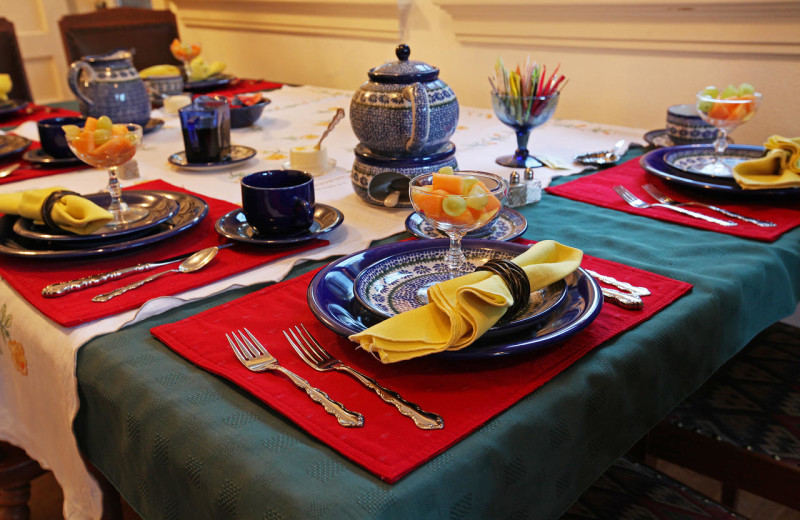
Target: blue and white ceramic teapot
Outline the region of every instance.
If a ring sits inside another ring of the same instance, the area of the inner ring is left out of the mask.
[[[360,86],[352,98],[350,108],[350,122],[358,140],[372,152],[388,156],[415,156],[427,154],[446,144],[456,129],[459,113],[458,103],[454,91],[438,78],[440,69],[418,61],[409,60],[410,50],[407,45],[399,45],[396,49],[397,61],[385,63],[368,71],[369,81]]]
[[[151,104],[144,83],[133,65],[131,52],[126,50],[118,50],[107,54],[88,56],[72,63],[68,76],[69,87],[78,98],[81,112],[84,116],[98,117],[105,114],[115,122],[126,123],[135,123],[144,126],[150,119]]]

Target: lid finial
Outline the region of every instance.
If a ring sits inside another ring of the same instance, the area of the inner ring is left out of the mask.
[[[396,47],[396,55],[400,61],[407,61],[410,55],[410,47],[405,44],[401,44]]]

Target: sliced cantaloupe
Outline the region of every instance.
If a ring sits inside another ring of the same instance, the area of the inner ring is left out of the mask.
[[[463,178],[460,176],[435,173],[432,176],[432,184],[434,189],[440,189],[454,195],[462,195]]]

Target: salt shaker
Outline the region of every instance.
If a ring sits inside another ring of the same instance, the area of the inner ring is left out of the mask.
[[[534,169],[529,167],[525,169],[525,179],[523,184],[525,185],[525,204],[529,204],[539,202],[542,197],[542,185],[540,180],[534,178]]]
[[[505,204],[506,206],[513,207],[521,206],[526,204],[527,192],[527,187],[525,183],[521,182],[518,172],[512,170],[510,177]]]

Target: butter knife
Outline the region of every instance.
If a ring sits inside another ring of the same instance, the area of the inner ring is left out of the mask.
[[[643,309],[643,301],[638,295],[634,294],[601,287],[601,291],[604,297],[619,305],[622,307],[630,309]]]
[[[130,275],[130,274],[144,272],[162,266],[181,261],[198,251],[193,251],[188,253],[183,254],[155,262],[142,263],[132,266],[112,271],[93,275],[74,280],[52,284],[47,286],[42,289],[42,295],[45,297],[58,297],[79,290],[98,285]],[[220,250],[232,246],[233,242],[228,243],[217,246]]]
[[[614,286],[620,289],[641,297],[650,295],[651,293],[647,288],[635,286],[627,282],[619,281],[612,277],[606,275],[602,275],[593,271],[587,269],[586,272],[596,279],[607,284]]]

